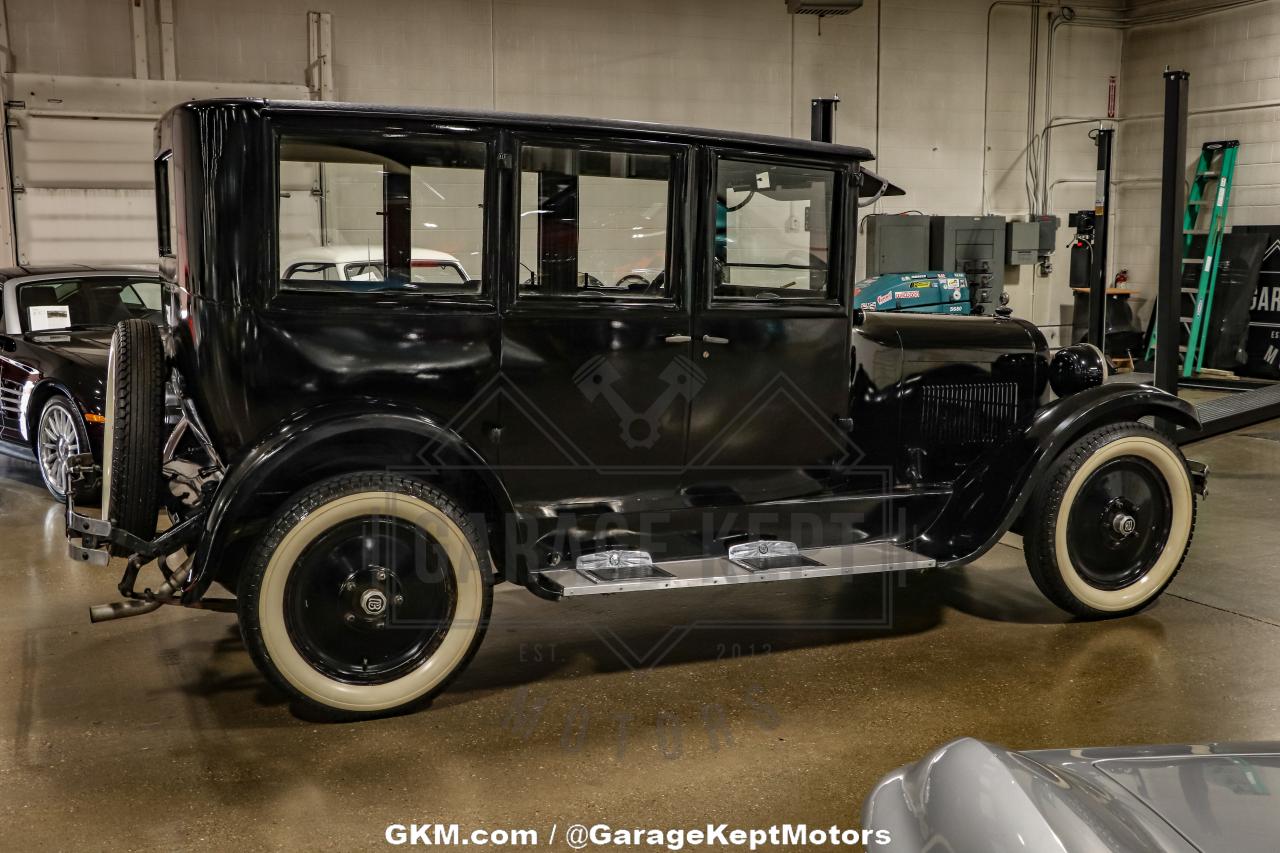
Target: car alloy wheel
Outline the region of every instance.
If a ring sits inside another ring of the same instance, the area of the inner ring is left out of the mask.
[[[48,490],[56,499],[64,499],[69,486],[69,461],[71,457],[81,452],[82,442],[73,411],[61,398],[54,398],[44,407],[38,423],[36,439],[36,451],[42,477]]]

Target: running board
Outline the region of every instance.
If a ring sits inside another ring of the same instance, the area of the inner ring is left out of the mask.
[[[543,587],[562,596],[575,596],[674,589],[759,582],[780,581],[932,568],[937,561],[886,542],[792,550],[789,543],[777,543],[760,550],[761,543],[733,546],[729,555],[654,563],[645,562],[638,556],[645,552],[603,552],[599,555],[586,555],[579,567],[546,570],[537,575]],[[604,570],[610,563],[608,554],[620,554],[612,566],[626,569],[615,573]]]

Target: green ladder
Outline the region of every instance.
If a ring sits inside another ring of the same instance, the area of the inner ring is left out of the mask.
[[[1180,287],[1180,297],[1193,297],[1190,315],[1180,314],[1180,323],[1188,329],[1186,347],[1179,346],[1180,352],[1186,351],[1182,361],[1182,376],[1188,377],[1201,370],[1219,265],[1224,229],[1239,144],[1239,140],[1221,140],[1204,143],[1190,188],[1184,219],[1184,232],[1183,268],[1197,264],[1200,268],[1196,287]],[[1156,348],[1155,323],[1153,310],[1146,359],[1152,360]],[[1194,238],[1205,237],[1204,256],[1199,258],[1190,256]],[[1205,207],[1211,208],[1207,227],[1198,226]]]

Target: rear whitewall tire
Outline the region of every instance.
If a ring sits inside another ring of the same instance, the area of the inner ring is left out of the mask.
[[[1141,610],[1161,594],[1181,567],[1191,543],[1196,518],[1196,501],[1186,463],[1180,451],[1163,436],[1139,422],[1106,426],[1081,438],[1056,460],[1032,502],[1025,525],[1024,552],[1033,579],[1050,600],[1071,613],[1091,619],[1126,615]],[[1135,579],[1116,588],[1103,588],[1089,580],[1073,559],[1070,524],[1071,511],[1083,487],[1103,466],[1125,460],[1133,460],[1157,473],[1164,486],[1167,503],[1167,529],[1157,557]]]
[[[349,475],[319,484],[291,502],[261,542],[251,566],[239,582],[241,630],[255,663],[272,682],[298,700],[330,716],[347,719],[375,716],[411,708],[443,690],[474,654],[485,632],[492,601],[492,581],[488,558],[477,531],[457,506],[441,493],[422,484],[387,474]],[[303,656],[289,631],[287,592],[291,575],[307,547],[340,524],[368,517],[398,518],[421,529],[440,546],[448,560],[455,595],[449,624],[429,657],[407,673],[379,685],[347,683],[321,671]]]

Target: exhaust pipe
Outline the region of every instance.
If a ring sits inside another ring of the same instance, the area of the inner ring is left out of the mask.
[[[192,558],[188,558],[155,592],[150,599],[130,599],[101,605],[91,606],[89,613],[91,623],[97,623],[151,613],[166,603],[176,603],[173,597],[190,575]]]
[[[92,606],[89,609],[89,616],[91,623],[99,623],[152,612],[162,606],[162,602],[154,599],[149,601],[133,599]]]

